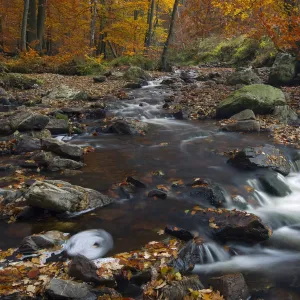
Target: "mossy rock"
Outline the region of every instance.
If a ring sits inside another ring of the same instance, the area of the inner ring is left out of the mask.
[[[234,92],[226,99],[220,103],[217,108],[216,115],[217,118],[228,118],[246,109],[250,109],[256,114],[266,114],[270,113],[274,110],[275,106],[279,106],[286,105],[285,94],[279,89],[273,87],[269,85],[259,84],[254,84],[252,85],[246,86]]]
[[[55,117],[56,117],[56,119],[64,120],[68,121],[69,119],[67,115],[61,113],[57,113]]]
[[[29,77],[24,75],[19,74],[7,73],[2,73],[4,74],[0,74],[0,84],[7,88],[13,88],[25,90],[34,88],[37,85],[41,85],[41,81]]]
[[[148,73],[144,70],[138,67],[131,67],[125,72],[124,77],[125,79],[131,81],[136,81],[141,79],[142,80],[147,80],[145,81],[151,80],[151,77],[149,73]]]

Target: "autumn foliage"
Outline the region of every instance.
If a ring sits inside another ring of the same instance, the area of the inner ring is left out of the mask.
[[[143,55],[157,58],[166,41],[174,0],[33,0],[0,0],[0,52],[17,53],[22,50],[21,30],[24,19],[24,3],[28,1],[29,5],[28,23],[26,29],[27,33],[26,48],[30,56],[41,55],[58,56],[63,62],[75,57],[94,56],[105,58],[114,58],[122,56]],[[213,0],[187,0],[181,2],[178,10],[174,36],[171,43],[179,48],[188,46],[192,42],[215,34],[228,37],[245,34],[258,39],[267,35],[273,42],[277,49],[298,52],[298,38],[300,34],[299,0],[231,0],[227,1]],[[39,30],[42,26],[42,36],[39,38]],[[44,11],[45,19],[39,18]],[[38,21],[37,28],[33,25]]]

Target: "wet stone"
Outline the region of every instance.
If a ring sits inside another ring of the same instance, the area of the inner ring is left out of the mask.
[[[181,240],[186,241],[192,240],[194,237],[192,233],[185,229],[170,225],[169,225],[165,227],[165,233],[175,237]]]
[[[155,197],[163,199],[166,199],[167,197],[167,193],[158,189],[154,190],[153,190],[148,193],[148,197]]]
[[[244,278],[242,274],[238,273],[239,274],[235,274],[223,275],[225,276],[211,278],[209,281],[209,285],[210,285],[216,290],[220,291],[220,293],[226,298],[224,299],[237,300],[246,300],[248,299],[250,295]]]
[[[129,184],[130,183],[136,187],[137,188],[146,188],[146,185],[142,182],[131,176],[129,176],[129,178],[128,176],[126,180]]]

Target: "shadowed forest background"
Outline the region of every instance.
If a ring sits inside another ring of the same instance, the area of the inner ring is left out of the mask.
[[[130,64],[140,66],[146,69],[160,68],[162,52],[167,52],[170,63],[187,65],[224,62],[234,65],[242,65],[253,61],[255,66],[271,65],[277,51],[290,51],[298,54],[299,22],[299,3],[295,0],[232,0],[228,1],[208,0],[143,0],[139,1],[113,0],[24,0],[16,0],[10,1],[0,0],[0,40],[1,62],[9,71],[20,72],[56,72],[64,74],[88,74],[98,72],[109,61],[113,66]],[[7,59],[13,57],[12,61]]]

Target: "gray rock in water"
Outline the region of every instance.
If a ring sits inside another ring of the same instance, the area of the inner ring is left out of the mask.
[[[68,121],[61,119],[50,118],[48,125],[46,127],[51,133],[55,135],[60,134],[65,134],[69,133],[69,126]]]
[[[83,150],[80,146],[74,145],[60,141],[56,139],[43,139],[41,143],[42,145],[42,149],[48,151],[50,151],[61,156],[62,156],[73,159],[78,159],[76,160],[82,159],[83,155]]]
[[[18,249],[19,252],[25,254],[30,254],[34,253],[39,250],[43,249],[52,248],[56,246],[61,245],[65,242],[68,236],[69,235],[58,231],[48,231],[47,233],[41,234],[32,235],[24,238],[21,243]]]
[[[252,120],[256,120],[256,118],[254,112],[250,109],[246,109],[234,115],[229,119],[239,121]]]
[[[236,273],[238,274],[234,274],[224,275],[220,277],[215,277],[210,279],[209,281],[209,285],[212,286],[214,290],[218,290],[225,298],[225,299],[236,300],[247,300],[250,296],[250,294],[246,283],[244,277],[241,273]]]
[[[230,75],[227,79],[227,83],[230,85],[244,84],[245,85],[258,84],[262,83],[262,81],[258,76],[252,69],[248,68],[243,68],[245,69],[238,70]]]
[[[276,57],[275,61],[271,69],[269,76],[269,83],[272,85],[278,86],[288,84],[295,78],[296,74],[296,65],[297,61],[296,57],[295,57],[288,53],[279,53]]]
[[[260,84],[256,84],[252,85],[246,86],[232,93],[228,98],[221,102],[219,104],[216,111],[216,118],[228,118],[246,109],[251,109],[254,113],[259,114],[268,114],[272,112],[276,106],[286,105],[285,95],[281,90],[268,85]]]
[[[298,116],[296,112],[287,105],[283,106],[277,106],[274,108],[273,115],[275,118],[284,123],[291,123],[298,120]]]
[[[273,196],[283,197],[291,193],[291,191],[288,185],[282,180],[278,174],[274,172],[270,172],[259,177],[259,179],[265,191],[269,194]]]
[[[18,154],[36,151],[41,149],[41,142],[39,139],[30,137],[23,136],[19,138],[18,138],[15,149],[15,153]]]
[[[31,158],[39,165],[37,166],[42,167],[50,171],[54,171],[52,172],[58,171],[62,171],[67,169],[72,170],[76,170],[81,168],[85,165],[81,162],[79,162],[69,159],[62,158],[58,156],[57,156],[50,152],[41,151],[37,153]]]
[[[248,147],[241,150],[236,153],[233,158],[229,159],[227,163],[231,163],[234,166],[241,169],[253,170],[261,168],[266,168],[271,169],[284,175],[285,176],[290,173],[290,166],[289,161],[279,149],[271,145],[265,145],[258,147]]]
[[[89,291],[92,288],[85,283],[79,283],[67,280],[57,279],[58,278],[53,278],[47,286],[45,292],[48,298],[48,299],[59,300],[93,300],[97,300],[97,296]]]
[[[222,125],[224,124],[221,125],[221,129],[225,131],[236,132],[259,132],[260,130],[260,124],[258,121],[254,120],[246,120],[242,121],[239,121],[226,124]]]
[[[124,78],[127,80],[133,81],[142,80],[148,81],[151,80],[151,75],[144,70],[138,67],[132,66],[124,73]]]
[[[69,183],[62,181],[52,180],[54,181],[37,181],[32,185],[28,189],[25,196],[29,205],[35,207],[46,209],[55,212],[59,213],[72,212],[78,212],[89,209],[93,209],[99,207],[105,206],[113,202],[113,200],[97,191],[91,189],[87,189],[79,186],[72,185]]]

